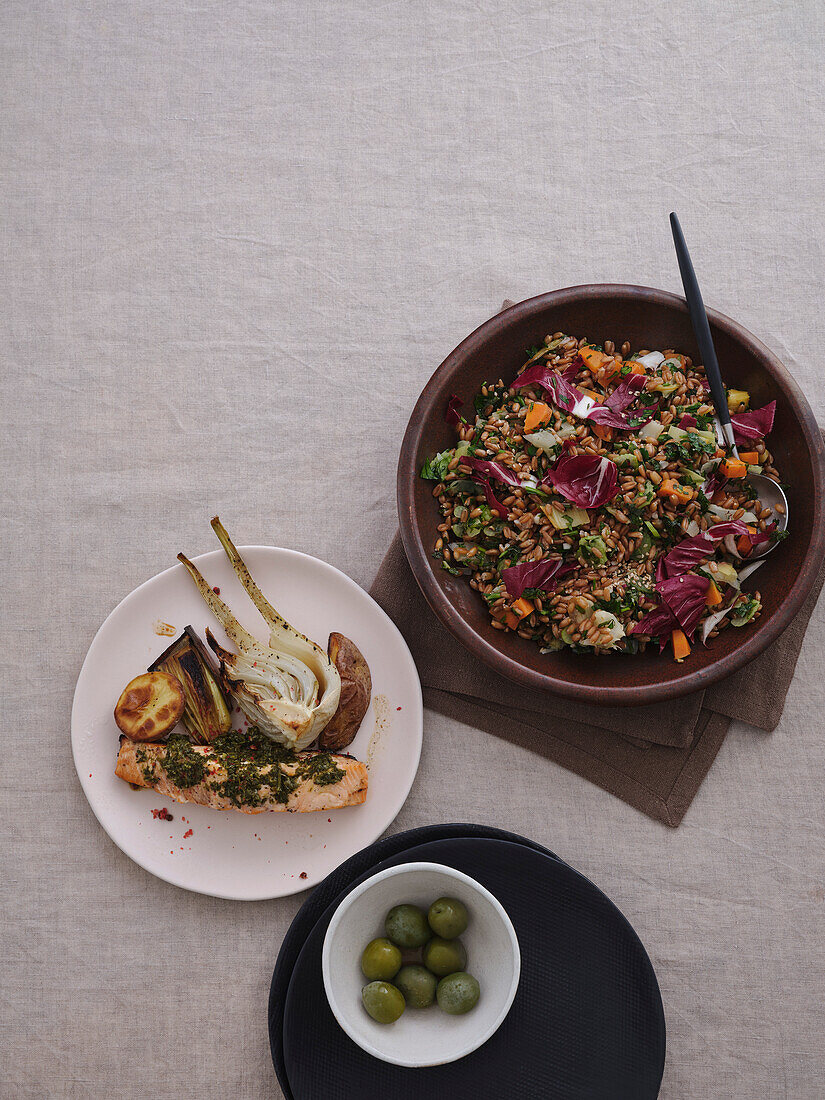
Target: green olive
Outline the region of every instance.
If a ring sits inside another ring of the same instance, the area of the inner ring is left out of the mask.
[[[436,994],[437,980],[435,976],[422,965],[407,965],[402,967],[396,976],[394,983],[400,990],[408,1007],[415,1008],[425,1008],[433,1004]]]
[[[402,964],[401,953],[396,945],[383,938],[376,938],[369,943],[364,950],[361,957],[361,968],[364,976],[371,980],[389,981],[397,974]]]
[[[367,1013],[377,1022],[383,1024],[392,1023],[399,1019],[405,1009],[405,1001],[401,992],[392,984],[382,981],[372,981],[362,989],[362,1002]]]
[[[438,977],[442,978],[453,973],[464,969],[467,959],[466,951],[461,941],[457,939],[449,940],[434,936],[425,947],[423,957],[425,967]]]
[[[462,1015],[472,1010],[478,1001],[480,994],[479,982],[471,975],[463,971],[459,971],[442,978],[437,987],[437,999],[439,1007],[446,1013],[453,1015]]]
[[[467,910],[462,902],[453,898],[443,897],[436,900],[431,906],[428,913],[428,922],[434,934],[441,938],[450,940],[462,935],[467,928],[469,919]]]
[[[388,912],[385,921],[385,934],[393,943],[402,948],[414,948],[424,946],[431,934],[425,913],[416,906],[408,904],[402,904],[394,907]]]

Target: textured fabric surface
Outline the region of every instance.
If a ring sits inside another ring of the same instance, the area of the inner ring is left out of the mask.
[[[4,664],[2,1028],[3,1095],[19,1097],[277,1097],[266,1042],[266,996],[275,952],[300,898],[246,905],[192,896],[151,878],[121,854],[99,829],[72,770],[68,725],[74,682],[95,629],[126,592],[173,562],[176,552],[213,549],[208,519],[218,511],[239,540],[287,545],[331,561],[368,588],[396,528],[394,484],[398,444],[417,393],[447,352],[509,297],[590,281],[630,281],[679,290],[666,213],[679,210],[708,303],[747,325],[786,362],[825,423],[821,368],[825,143],[821,73],[825,18],[818,0],[672,0],[379,3],[219,0],[181,6],[152,0],[10,0],[1,8],[0,237]],[[663,1098],[818,1098],[825,1070],[821,993],[825,974],[825,687],[822,601],[818,603],[778,728],[770,736],[735,722],[684,823],[675,833],[527,749],[428,711],[420,775],[393,829],[452,819],[493,823],[535,837],[585,872],[618,903],[647,945],[662,984],[669,1043]]]

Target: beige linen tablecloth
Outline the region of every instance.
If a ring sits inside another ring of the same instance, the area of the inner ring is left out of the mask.
[[[394,476],[399,441],[419,389],[448,350],[509,298],[583,281],[632,281],[678,290],[666,213],[678,208],[709,304],[743,321],[787,362],[822,420],[825,135],[821,70],[825,20],[821,4],[715,0],[385,4],[205,0],[198,4],[12,1],[0,10],[2,53],[2,430],[4,735],[0,781],[3,802],[2,1095],[12,1097],[279,1097],[266,1046],[266,997],[274,955],[301,898],[246,905],[192,896],[152,878],[120,853],[98,827],[71,768],[69,718],[73,686],[88,644],[103,617],[134,585],[170,565],[177,550],[213,549],[207,519],[218,511],[240,541],[280,543],[329,559],[367,588],[395,529]],[[660,979],[669,1029],[665,1100],[821,1097],[825,1068],[822,992],[825,978],[825,679],[820,600],[778,730],[769,736],[737,723],[676,834],[545,759],[429,713],[420,774],[394,829],[457,818],[497,824],[547,844],[597,882],[622,907],[648,947]],[[492,750],[506,800],[452,778]]]

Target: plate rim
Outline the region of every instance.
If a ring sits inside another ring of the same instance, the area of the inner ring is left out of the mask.
[[[599,894],[615,912],[630,934],[631,940],[635,940],[652,979],[661,1030],[662,1045],[660,1063],[657,1068],[658,1082],[654,1096],[658,1096],[663,1078],[667,1055],[667,1021],[664,1010],[664,1004],[658,979],[647,949],[629,919],[613,900],[589,878],[566,861],[539,847],[532,847],[532,842],[526,845],[516,841],[504,840],[494,837],[447,837],[429,843],[448,843],[457,841],[490,842],[523,848],[559,864]],[[296,966],[316,926],[330,908],[336,904],[346,890],[342,890],[324,909],[321,915],[307,934],[295,961]],[[294,978],[295,967],[293,966],[284,998],[284,1027],[286,1019],[286,1006]],[[285,1048],[284,1042],[284,1068],[287,1078]],[[347,890],[356,889],[357,885],[350,884]],[[290,1092],[295,1095],[290,1083]],[[405,854],[399,851],[396,856]],[[391,855],[388,859],[397,858]]]
[[[290,884],[274,893],[245,894],[221,892],[213,889],[204,889],[179,880],[174,874],[162,874],[147,865],[142,858],[122,845],[112,834],[98,812],[88,782],[78,762],[75,738],[75,723],[77,719],[79,689],[92,652],[102,632],[124,604],[138,597],[142,590],[161,578],[184,567],[176,563],[143,581],[119,600],[100,624],[90,642],[78,673],[73,694],[70,721],[70,737],[73,765],[85,797],[98,824],[115,846],[129,859],[153,877],[189,892],[223,900],[248,902],[267,901],[300,893],[320,885],[337,867],[333,867],[316,883],[299,881],[297,885]],[[348,859],[375,843],[392,824],[405,804],[419,770],[423,741],[423,693],[417,667],[405,639],[394,622],[368,592],[341,570],[320,558],[294,549],[266,544],[246,544],[238,547],[240,553],[258,551],[282,553],[295,558],[312,562],[331,572],[337,579],[366,599],[386,622],[398,639],[406,656],[414,685],[416,746],[414,766],[402,797],[390,820],[383,823],[370,841],[346,858]],[[223,557],[223,551],[218,549],[205,552],[191,559],[196,564]]]

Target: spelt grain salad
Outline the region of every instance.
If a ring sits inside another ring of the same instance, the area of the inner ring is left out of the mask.
[[[567,648],[580,654],[640,653],[653,641],[662,651],[669,645],[677,662],[686,659],[697,639],[706,644],[723,629],[745,627],[761,614],[760,592],[744,585],[761,564],[756,555],[785,534],[772,511],[760,502],[747,477],[758,472],[779,483],[781,479],[765,440],[773,425],[775,401],[754,410],[746,390],[726,391],[739,451],[738,457],[724,450],[702,367],[673,349],[651,350],[606,342],[602,346],[558,332],[527,352],[524,368],[509,385],[500,380],[481,386],[469,415],[459,397],[451,398],[444,416],[457,433],[457,444],[425,461],[420,476],[430,481],[442,515],[433,554],[448,573],[466,577],[488,606],[493,628],[536,642],[545,654]]]

